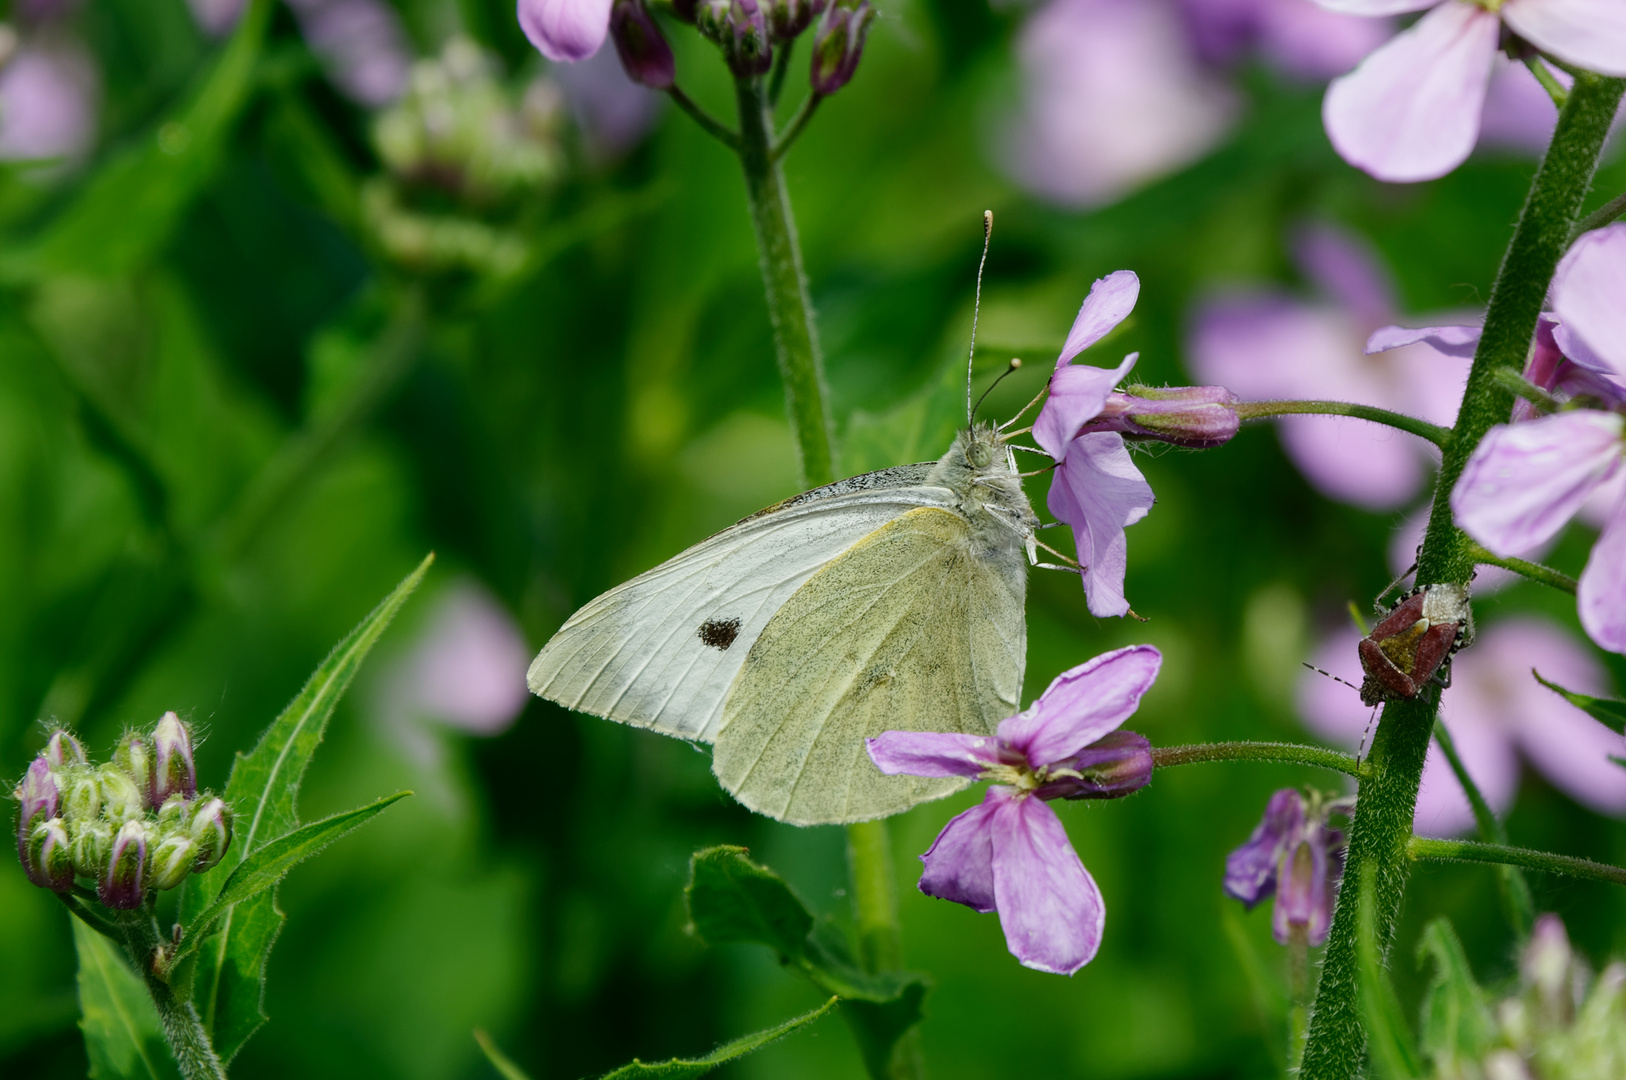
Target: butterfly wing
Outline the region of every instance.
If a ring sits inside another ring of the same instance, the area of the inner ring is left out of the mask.
[[[712,768],[725,788],[752,810],[795,824],[845,823],[888,815],[964,787],[967,780],[883,776],[867,758],[863,740],[889,730],[991,734],[998,721],[1017,712],[1025,660],[1025,565],[1017,552],[977,550],[967,518],[952,510],[928,507],[908,511],[862,539],[819,570],[779,608],[750,649],[723,706],[722,725],[716,737]]]
[[[540,652],[527,671],[532,692],[579,711],[689,739],[712,741],[720,724],[723,699],[756,639],[775,612],[821,567],[862,538],[910,509],[951,503],[953,492],[923,483],[931,465],[909,465],[866,474],[810,491],[767,509],[690,548],[652,570],[599,596],[573,615]]]

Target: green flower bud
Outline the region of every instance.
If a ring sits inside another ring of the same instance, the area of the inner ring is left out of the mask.
[[[170,795],[160,807],[157,814],[157,826],[160,831],[166,833],[185,833],[189,826],[194,802],[182,795]]]
[[[131,732],[123,737],[113,755],[112,764],[130,778],[144,800],[143,810],[149,806],[156,806],[158,802],[154,797],[154,759],[152,746],[145,736]]]
[[[98,883],[98,897],[106,907],[121,910],[132,910],[142,904],[147,886],[148,866],[148,839],[147,826],[140,820],[126,820],[120,827],[112,842],[106,871]]]
[[[190,837],[183,834],[174,834],[160,841],[153,850],[151,857],[151,868],[148,886],[160,890],[167,890],[176,887],[193,868],[197,858],[198,846]]]
[[[72,735],[64,729],[59,729],[52,732],[45,749],[44,755],[53,769],[61,769],[68,766],[86,765],[88,760],[82,744]]]
[[[31,882],[38,886],[62,893],[72,887],[74,875],[68,834],[60,818],[52,818],[35,826],[31,833],[25,856],[25,869]]]
[[[76,824],[72,831],[70,854],[74,871],[77,875],[97,879],[104,875],[113,837],[113,828],[104,821],[92,820]]]
[[[115,764],[101,767],[96,773],[101,787],[102,815],[115,826],[130,820],[144,817],[147,809],[147,800],[144,792],[124,769]]]
[[[158,807],[168,798],[177,794],[190,798],[196,795],[196,776],[190,730],[172,710],[162,716],[153,733],[154,764],[153,783],[150,794],[152,806]]]
[[[232,837],[232,815],[229,805],[219,798],[205,796],[192,816],[188,832],[190,837],[197,845],[195,869],[202,872],[216,866],[229,848]]]
[[[71,831],[80,824],[93,821],[100,815],[102,804],[101,784],[96,770],[82,766],[71,766],[59,775],[63,793],[63,816]]]

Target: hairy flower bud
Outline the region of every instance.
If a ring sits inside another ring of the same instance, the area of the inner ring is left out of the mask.
[[[106,907],[123,910],[134,909],[142,903],[147,886],[148,868],[148,836],[146,824],[139,820],[127,820],[120,827],[111,844],[106,870],[98,883],[98,897]]]
[[[641,0],[615,0],[609,15],[609,32],[627,75],[635,82],[657,90],[668,90],[675,81],[675,60],[671,49],[654,18]]]
[[[824,11],[828,0],[765,0],[765,12],[771,36],[775,42],[789,42],[805,31],[815,17]]]
[[[1228,389],[1216,386],[1161,388],[1131,386],[1128,393],[1116,392],[1109,394],[1102,412],[1081,428],[1079,433],[1111,430],[1133,438],[1151,439],[1193,449],[1216,448],[1229,441],[1239,430],[1240,419],[1234,407],[1238,399]]]
[[[197,846],[195,868],[200,872],[208,870],[217,864],[230,847],[232,836],[232,815],[228,804],[218,797],[207,797],[201,801],[192,816],[188,833]]]
[[[79,824],[96,820],[102,809],[102,789],[97,771],[85,766],[71,767],[58,775],[62,791],[62,814],[71,830]]]
[[[30,833],[23,856],[24,868],[30,881],[37,886],[59,892],[67,891],[73,884],[73,867],[71,857],[69,836],[60,818],[53,817],[35,825]]]
[[[813,90],[820,95],[834,94],[851,80],[861,57],[862,51],[874,18],[874,12],[867,0],[834,0],[827,8],[814,39],[810,77]]]
[[[1051,768],[1052,776],[1059,770],[1077,773],[1077,777],[1063,775],[1037,789],[1036,794],[1043,798],[1090,799],[1106,799],[1122,797],[1139,790],[1150,782],[1153,766],[1149,740],[1137,733],[1120,730],[1106,735],[1070,758],[1055,763]]]
[[[153,796],[155,778],[153,748],[147,737],[130,731],[124,735],[112,756],[112,764],[133,782],[146,804],[145,808],[155,807],[158,803]]]
[[[194,802],[179,794],[169,796],[160,807],[157,814],[157,828],[164,833],[177,832],[185,832],[189,827]]]
[[[96,770],[101,789],[102,815],[116,826],[128,820],[144,817],[147,809],[147,797],[145,793],[124,769],[114,764],[108,764]]]
[[[92,820],[74,826],[71,834],[70,855],[73,868],[77,875],[99,880],[105,873],[113,837],[113,828],[104,821]]]
[[[151,858],[151,873],[148,883],[149,887],[159,890],[168,890],[178,886],[195,865],[198,853],[198,844],[185,834],[174,834],[161,839],[154,848]]]
[[[763,74],[772,67],[772,48],[766,17],[758,0],[700,0],[695,9],[696,24],[702,34],[719,45],[730,68],[737,76]]]
[[[68,766],[85,765],[88,760],[82,744],[71,734],[64,729],[59,728],[52,732],[43,753],[53,769],[61,769]]]
[[[21,783],[14,793],[20,804],[18,827],[19,837],[26,837],[40,822],[57,816],[60,800],[59,782],[43,754],[31,763]]]
[[[154,758],[154,778],[150,804],[157,809],[171,796],[179,794],[189,799],[196,795],[196,776],[190,730],[172,710],[165,713],[154,730],[153,738]]]

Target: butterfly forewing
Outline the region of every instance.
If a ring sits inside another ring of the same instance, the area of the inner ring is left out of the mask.
[[[768,620],[816,571],[866,535],[915,508],[950,504],[954,493],[922,482],[931,465],[910,465],[870,473],[808,492],[761,512],[691,548],[654,569],[596,598],[575,614],[547,644],[528,669],[530,690],[569,708],[688,739],[712,741],[720,725],[724,696]]]
[[[725,787],[751,809],[796,824],[847,823],[892,814],[963,787],[967,781],[882,776],[865,757],[864,740],[889,729],[990,734],[998,721],[1017,711],[1025,660],[1025,566],[1015,550],[979,551],[965,516],[943,508],[919,508],[905,513],[855,544],[818,571],[780,607],[752,645],[724,703],[712,768]]]

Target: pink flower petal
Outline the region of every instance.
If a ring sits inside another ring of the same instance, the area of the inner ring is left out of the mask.
[[[1532,549],[1553,536],[1574,515],[1592,490],[1622,467],[1622,435],[1626,420],[1613,413],[1583,410],[1555,414],[1532,421],[1493,428],[1475,450],[1450,497],[1457,525],[1493,553],[1505,555]]]
[[[1089,611],[1098,617],[1121,616],[1130,609],[1123,590],[1127,563],[1127,541],[1123,530],[1146,516],[1155,501],[1151,488],[1133,464],[1120,436],[1113,433],[1088,433],[1075,439],[1067,446],[1065,464],[1055,471],[1047,502],[1052,514],[1073,528]]]
[[[995,812],[991,822],[995,903],[1010,952],[1025,966],[1042,971],[1070,975],[1096,956],[1104,928],[1105,910],[1100,891],[1076,854],[1058,817],[1047,803],[1032,797],[1006,799]]]
[[[1293,245],[1295,261],[1322,293],[1335,302],[1357,322],[1369,325],[1393,319],[1395,306],[1393,282],[1372,245],[1361,236],[1324,223],[1316,223],[1301,229]]]
[[[592,56],[600,49],[607,35],[611,0],[518,0],[517,11],[518,21],[527,38],[547,59],[559,62],[573,62]]]
[[[1424,9],[1438,2],[1438,0],[1315,0],[1316,4],[1324,9],[1349,14],[1373,17],[1407,13]]]
[[[1057,461],[1064,460],[1067,447],[1081,426],[1101,413],[1108,396],[1135,364],[1139,353],[1128,355],[1117,369],[1105,369],[1084,365],[1059,366],[1050,379],[1047,399],[1033,427],[1034,441]]]
[[[1539,48],[1561,59],[1602,74],[1618,76],[1626,75],[1626,5],[1616,0],[1505,0],[1500,9],[1502,19],[1518,34]]]
[[[918,886],[923,894],[963,904],[985,914],[996,907],[992,820],[996,812],[1012,799],[1013,789],[996,785],[989,788],[982,803],[956,816],[945,825],[929,850],[920,857],[924,867]]]
[[[1517,791],[1519,771],[1518,759],[1507,733],[1499,728],[1447,719],[1446,726],[1470,776],[1494,811],[1502,813],[1511,806]],[[1414,814],[1414,830],[1423,835],[1441,837],[1457,836],[1476,828],[1476,822],[1466,795],[1437,744],[1430,744]]]
[[[992,737],[955,733],[932,733],[890,731],[866,740],[866,749],[874,765],[885,775],[904,774],[927,777],[965,776],[976,777],[999,760],[998,740]]]
[[[1117,728],[1135,711],[1141,698],[1155,682],[1163,659],[1158,650],[1149,644],[1122,648],[1095,657],[1059,675],[1039,698],[1024,712],[1000,722],[998,738],[1023,753],[1034,767],[1052,764],[1075,754]]]
[[[1070,361],[1082,351],[1100,340],[1126,318],[1132,311],[1138,298],[1139,288],[1138,276],[1131,271],[1119,270],[1106,276],[1093,283],[1070,330],[1056,364],[1058,368]]]
[[[1582,626],[1595,643],[1611,652],[1626,653],[1626,499],[1622,499],[1595,545],[1579,580],[1578,609]]]
[[[1566,331],[1575,333],[1614,375],[1626,376],[1626,222],[1619,222],[1588,233],[1578,239],[1559,265],[1552,289],[1554,312]]]
[[[1366,342],[1365,353],[1370,355],[1418,343],[1426,343],[1436,350],[1449,356],[1465,358],[1472,358],[1483,330],[1477,326],[1450,326],[1414,328],[1386,326],[1372,333]]]
[[[1500,28],[1497,16],[1471,3],[1445,2],[1367,57],[1352,73],[1331,82],[1324,100],[1323,119],[1330,139],[1342,158],[1378,178],[1394,182],[1412,182],[1444,176],[1467,158],[1476,141]]]
[[[1371,510],[1392,510],[1408,502],[1424,479],[1423,460],[1413,436],[1376,424],[1351,418],[1295,416],[1280,419],[1280,438],[1286,451],[1313,486],[1331,498]]]

